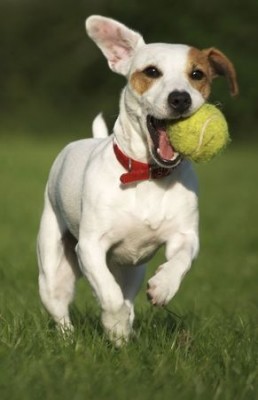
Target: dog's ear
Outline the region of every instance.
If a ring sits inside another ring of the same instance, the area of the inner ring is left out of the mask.
[[[218,76],[225,76],[227,79],[229,83],[230,91],[231,95],[233,96],[237,95],[239,91],[238,86],[235,68],[234,67],[232,63],[222,52],[215,48],[204,49],[203,51],[206,55],[208,59],[211,68],[212,74],[212,78],[214,78]]]
[[[125,75],[129,72],[131,60],[136,50],[144,44],[144,41],[141,35],[128,28],[124,25],[112,19],[94,15],[86,19],[86,30],[89,36],[97,45],[101,50],[108,61],[109,66],[111,70],[120,74]]]

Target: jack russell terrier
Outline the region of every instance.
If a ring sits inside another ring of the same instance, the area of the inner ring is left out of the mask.
[[[39,287],[42,302],[62,330],[72,329],[68,308],[73,299],[76,280],[81,274],[87,278],[101,306],[101,318],[104,329],[111,341],[118,345],[130,338],[134,317],[134,299],[144,279],[145,264],[161,246],[165,246],[166,262],[159,266],[155,274],[147,283],[147,296],[153,305],[163,306],[173,298],[199,250],[197,181],[190,163],[174,150],[167,138],[166,129],[167,120],[187,117],[196,112],[207,99],[210,93],[212,80],[217,76],[226,76],[231,94],[236,95],[238,91],[235,69],[229,59],[221,52],[214,48],[202,50],[185,45],[160,43],[146,44],[141,35],[115,20],[99,16],[91,16],[86,21],[86,31],[103,53],[111,70],[127,77],[127,84],[121,94],[119,115],[115,123],[113,135],[108,135],[104,120],[99,115],[93,124],[93,138],[70,143],[57,157],[51,170],[45,193],[45,203],[38,236]]]

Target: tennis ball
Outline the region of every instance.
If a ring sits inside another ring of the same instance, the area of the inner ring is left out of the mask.
[[[226,147],[230,140],[227,123],[223,115],[219,109],[210,104],[204,104],[198,111],[191,116],[174,122],[170,122],[167,128],[168,137],[174,149],[184,157],[196,162],[205,162],[210,160],[214,157]]]

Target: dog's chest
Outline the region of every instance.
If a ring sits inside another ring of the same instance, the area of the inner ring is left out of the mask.
[[[177,231],[179,223],[179,217],[180,213],[175,212],[168,207],[169,199],[162,189],[156,187],[154,191],[152,185],[147,182],[138,186],[133,202],[130,202],[130,207],[127,205],[124,209],[121,205],[118,212],[118,217],[112,222],[112,230],[109,234],[111,239],[112,245],[109,251],[108,256],[112,263],[123,264],[130,264],[137,265],[151,258],[153,254],[173,233]],[[177,194],[174,190],[174,200],[176,201]]]
[[[120,226],[114,227],[113,236],[116,237],[115,243],[112,245],[108,253],[108,258],[113,264],[126,265],[130,264],[135,265],[141,264],[141,263],[150,259],[155,252],[163,242],[159,234],[158,229],[152,229],[148,223],[140,220],[131,216],[130,221],[125,219]]]

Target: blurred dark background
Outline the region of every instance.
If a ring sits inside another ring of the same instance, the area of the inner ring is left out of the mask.
[[[118,99],[119,93],[124,84],[124,78],[114,74],[108,68],[106,62],[98,49],[85,34],[84,21],[91,14],[100,14],[112,17],[141,32],[147,42],[159,41],[191,44],[200,48],[215,46],[224,52],[234,63],[238,74],[240,94],[235,100],[230,97],[226,82],[221,78],[215,81],[211,101],[220,102],[230,124],[232,135],[239,140],[251,140],[257,137],[257,127],[258,103],[257,99],[258,77],[258,4],[257,0],[236,1],[232,0],[183,0],[179,1],[159,0],[126,0],[0,0],[0,132],[26,133],[35,135],[71,132],[71,139],[76,136],[86,135],[94,116],[102,109],[110,127],[118,111]]]

